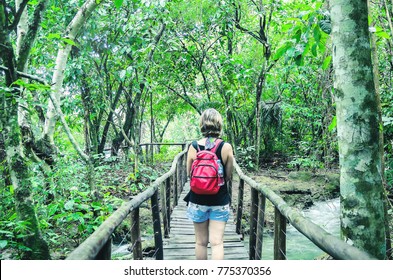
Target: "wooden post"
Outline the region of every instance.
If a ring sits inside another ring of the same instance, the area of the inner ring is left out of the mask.
[[[274,241],[274,259],[277,260],[285,260],[286,258],[286,219],[277,208],[276,206],[275,208],[275,220]]]
[[[161,210],[163,223],[164,231],[164,237],[167,238],[169,237],[169,233],[168,218],[166,209],[167,209],[166,201],[166,196],[165,185],[161,184],[160,193]]]
[[[243,210],[243,205],[244,187],[244,180],[242,179],[240,179],[238,190],[238,201],[237,210],[237,214],[236,219],[237,217],[236,224],[236,233],[239,234],[241,233],[242,220]]]
[[[158,191],[157,189],[153,195],[152,194],[151,201],[151,206],[153,223],[154,235],[155,246],[156,252],[156,260],[163,260],[163,242],[161,228],[160,215],[160,211],[158,201]]]
[[[179,176],[180,192],[181,192],[183,188],[184,183],[183,172],[184,156],[182,155],[179,159]]]
[[[180,194],[182,192],[182,188],[181,173],[181,158],[180,158],[178,163],[176,175],[177,176],[177,180],[178,190]]]
[[[178,164],[176,164],[176,169],[173,175],[173,188],[174,186],[173,193],[173,207],[176,207],[178,204],[178,178],[177,174],[179,167],[178,169]]]
[[[257,228],[258,212],[258,204],[259,206],[258,199],[258,192],[255,188],[251,188],[251,201],[250,222],[250,227],[249,248],[249,259],[251,260],[255,260],[256,239]]]
[[[97,260],[111,260],[111,239],[110,237],[98,253],[95,258]]]
[[[166,211],[168,230],[168,236],[169,238],[170,229],[171,211],[171,179],[169,176],[166,180],[165,187],[166,195]]]
[[[266,201],[266,197],[261,193],[259,193],[259,206],[258,221],[256,239],[256,252],[255,256],[257,260],[261,260],[262,258],[263,235],[264,223],[265,215]]]
[[[187,178],[187,154],[182,155],[183,158],[182,163],[182,187],[183,189],[185,182],[186,184]]]
[[[133,258],[135,260],[142,260],[143,258],[142,248],[140,232],[140,224],[139,207],[138,207],[131,212],[131,226],[132,224],[131,231],[131,242],[132,246]]]

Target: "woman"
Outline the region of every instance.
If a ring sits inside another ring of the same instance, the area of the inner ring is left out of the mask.
[[[232,147],[229,143],[223,142],[217,146],[215,150],[224,167],[224,172],[225,184],[221,186],[217,194],[211,195],[203,195],[197,194],[192,191],[189,192],[185,199],[188,204],[187,215],[194,223],[195,235],[196,243],[195,248],[196,260],[207,260],[207,246],[210,241],[212,255],[212,259],[219,260],[224,259],[223,237],[226,223],[229,219],[230,207],[230,198],[227,187],[227,182],[231,179],[233,168],[233,152]],[[191,168],[192,164],[196,157],[198,146],[200,150],[211,149],[216,145],[216,141],[220,136],[222,129],[222,118],[218,111],[214,109],[207,109],[202,114],[200,120],[200,128],[203,138],[193,142],[188,151],[187,158],[187,173],[190,177]]]

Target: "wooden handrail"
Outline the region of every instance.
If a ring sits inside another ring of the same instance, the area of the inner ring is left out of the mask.
[[[185,164],[184,156],[187,152],[188,146],[187,144],[183,151],[176,155],[172,163],[171,169],[152,183],[148,189],[134,197],[132,200],[125,202],[111,215],[81,244],[72,252],[68,255],[67,260],[88,260],[97,259],[97,256],[105,255],[108,259],[108,253],[104,254],[100,251],[104,248],[107,248],[111,240],[111,236],[114,231],[126,218],[130,213],[139,208],[141,204],[151,198],[152,202],[157,201],[157,193],[160,187],[163,183],[167,184],[166,180],[175,175],[178,177],[177,182],[181,187],[184,182],[186,177],[184,174],[185,168],[181,171],[178,170]],[[159,232],[161,227],[158,223],[160,219],[157,220],[157,214],[158,204],[153,207],[153,220],[155,223],[155,242],[161,242],[161,248],[157,248],[162,251],[162,235],[160,240],[160,234]],[[160,250],[157,258],[162,259],[163,257]],[[181,193],[176,190],[174,193]],[[170,207],[170,203],[168,203],[167,207]],[[166,209],[164,213],[169,213]],[[135,232],[132,235],[137,236]],[[135,216],[139,216],[139,212]],[[177,185],[175,187],[177,190]]]
[[[180,146],[184,146],[187,144],[185,143],[142,143],[138,145],[141,146],[153,146],[168,145]]]
[[[154,229],[154,236],[156,251],[156,259],[163,259],[164,255],[162,242],[161,217],[165,236],[168,236],[170,229],[170,222],[171,208],[177,205],[178,195],[182,192],[178,188],[183,186],[186,180],[185,169],[188,144],[174,159],[170,170],[152,183],[148,189],[134,197],[131,201],[124,202],[115,212],[102,223],[100,227],[72,252],[68,255],[67,260],[111,259],[111,236],[115,229],[130,215],[134,221],[135,226],[132,228],[131,235],[134,259],[142,259],[142,255],[139,222],[139,208],[141,204],[150,199],[152,203],[152,214]],[[275,245],[274,252],[275,259],[285,259],[286,249],[286,225],[287,221],[312,242],[335,259],[361,260],[376,259],[370,255],[334,236],[301,215],[297,209],[292,208],[279,196],[266,185],[257,182],[245,175],[235,160],[234,167],[240,178],[236,230],[239,234],[241,227],[241,218],[243,211],[243,194],[244,182],[252,188],[252,202],[250,232],[250,259],[260,259],[261,255],[265,199],[269,200],[275,207]],[[159,211],[158,199],[161,193],[161,211]],[[170,201],[171,187],[172,185],[173,202]]]
[[[335,259],[354,260],[367,260],[376,259],[376,258],[361,250],[348,244],[342,240],[329,233],[305,217],[296,209],[291,207],[279,196],[267,186],[257,182],[245,175],[235,160],[234,165],[236,172],[240,177],[240,181],[244,180],[252,189],[256,190],[266,197],[276,208],[276,220],[280,221],[280,225],[275,226],[280,231],[277,235],[281,235],[281,231],[286,231],[283,228],[283,223],[281,215],[287,219],[290,224],[317,246]],[[285,241],[281,240],[275,240],[276,246],[281,246],[280,250],[285,252]],[[250,255],[250,259],[254,259],[255,255]],[[241,229],[241,225],[237,225],[237,229]],[[251,252],[255,253],[254,247]],[[257,238],[253,237],[252,242]],[[242,221],[240,220],[238,216],[238,222]],[[256,242],[255,244],[249,246],[256,246]],[[242,183],[240,183],[241,189],[242,187]],[[257,211],[252,210],[253,213]]]

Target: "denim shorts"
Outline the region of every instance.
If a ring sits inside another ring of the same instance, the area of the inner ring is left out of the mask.
[[[230,209],[229,204],[221,206],[209,206],[201,205],[190,202],[189,202],[187,210],[187,217],[194,222],[199,223],[204,222],[208,220],[212,220],[226,222],[228,221],[230,213]]]

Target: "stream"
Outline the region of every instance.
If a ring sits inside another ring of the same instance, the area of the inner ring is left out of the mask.
[[[328,232],[338,237],[340,234],[340,198],[321,202],[316,202],[311,208],[302,211],[303,215]],[[312,260],[325,255],[325,253],[299,232],[293,226],[288,224],[287,227],[287,239],[286,243],[287,259],[290,260]],[[262,259],[269,260],[273,260],[273,248],[274,240],[272,235],[268,234],[264,234],[262,255]]]

